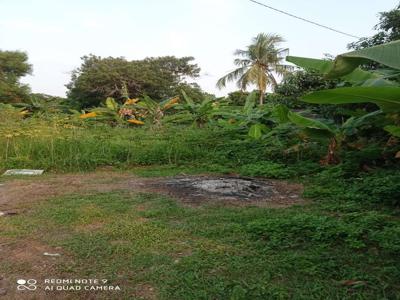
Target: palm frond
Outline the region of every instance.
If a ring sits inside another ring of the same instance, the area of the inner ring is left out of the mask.
[[[221,78],[217,81],[217,87],[221,89],[222,88],[226,86],[227,82],[232,81],[233,81],[239,78],[245,73],[248,68],[249,67],[241,67],[232,71]]]
[[[237,56],[247,57],[248,59],[249,55],[249,51],[247,50],[238,49],[234,51],[234,55]]]

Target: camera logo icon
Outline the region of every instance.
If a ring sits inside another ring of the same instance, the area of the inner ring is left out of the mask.
[[[27,279],[29,280],[22,279],[18,279],[17,282],[17,290],[26,290],[33,291],[37,289],[36,283],[37,285],[37,280],[33,279]]]

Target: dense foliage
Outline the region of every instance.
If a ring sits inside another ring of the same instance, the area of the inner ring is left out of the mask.
[[[195,95],[201,95],[201,91],[197,85],[186,81],[189,78],[194,78],[199,76],[200,69],[197,65],[192,63],[193,57],[186,57],[178,58],[171,56],[144,59],[129,61],[122,57],[116,58],[110,57],[104,58],[92,55],[82,57],[82,65],[73,71],[70,83],[67,84],[69,98],[81,107],[90,107],[99,105],[105,98],[112,97],[118,100],[125,97],[126,95],[135,98],[141,95],[147,95],[153,98],[160,99],[175,96],[181,88]]]
[[[28,62],[28,56],[26,53],[17,51],[0,51],[0,103],[23,102],[27,100],[29,92],[30,91],[28,86],[19,82],[20,78],[26,75],[31,73],[32,69],[31,65]]]

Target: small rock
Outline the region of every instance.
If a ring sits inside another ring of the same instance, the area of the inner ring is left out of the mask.
[[[18,213],[14,211],[1,212],[0,210],[0,217],[2,216],[17,215]]]
[[[43,255],[46,256],[57,257],[62,255],[58,253],[52,253],[44,252]]]
[[[3,175],[7,176],[12,175],[42,175],[44,171],[44,170],[25,169],[10,169],[12,170],[7,170]]]
[[[7,294],[7,290],[3,288],[0,288],[0,296],[6,295]]]

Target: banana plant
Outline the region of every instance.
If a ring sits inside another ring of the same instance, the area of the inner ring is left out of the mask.
[[[339,152],[347,141],[347,138],[356,134],[361,126],[366,124],[370,118],[380,115],[383,112],[379,110],[364,115],[360,117],[351,117],[341,124],[342,125],[330,124],[325,121],[313,119],[305,117],[298,113],[287,111],[286,118],[289,121],[303,129],[303,131],[308,138],[323,140],[328,140],[328,148],[326,156],[320,162],[327,165],[336,164],[340,162]]]
[[[399,84],[400,64],[400,39],[389,43],[355,51],[350,52],[337,56],[334,61],[327,61],[298,57],[288,56],[287,60],[303,68],[316,70],[324,74],[329,78],[340,78],[352,84],[352,87],[343,87],[332,89],[313,92],[302,97],[301,100],[308,103],[323,104],[342,104],[363,103],[367,102],[374,103],[393,121],[393,124],[387,125],[384,129],[394,137],[399,137],[400,128],[398,124],[400,124],[400,88]],[[385,67],[380,69],[368,72],[360,69],[360,65],[373,61]],[[395,157],[400,157],[399,152]]]
[[[200,102],[196,102],[190,97],[182,90],[181,92],[183,97],[184,102],[177,104],[174,108],[179,112],[169,117],[167,121],[177,123],[191,123],[195,125],[200,128],[204,127],[204,126],[214,118],[220,116],[224,114],[224,104],[215,101],[210,97],[206,96]]]
[[[256,105],[257,99],[258,97],[256,92],[251,92],[246,98],[245,103],[243,107],[235,107],[225,111],[224,114],[220,114],[225,118],[218,120],[219,125],[229,128],[246,129],[249,137],[256,139],[260,139],[265,133],[269,131],[269,128],[266,123],[270,123],[271,111],[268,106],[260,106]]]
[[[400,112],[400,87],[397,82],[388,80],[392,77],[398,75],[400,68],[400,40],[393,42],[347,53],[337,56],[334,61],[330,61],[288,56],[287,60],[298,65],[306,69],[313,69],[319,71],[324,74],[329,78],[340,78],[353,84],[353,86],[313,92],[302,97],[303,102],[322,104],[344,104],[372,102],[379,106],[382,111],[386,113]],[[376,62],[387,67],[385,71],[366,72],[360,69],[360,65],[371,61]]]
[[[123,105],[120,104],[110,97],[108,97],[105,102],[103,106],[91,109],[88,113],[81,114],[80,117],[82,119],[93,119],[97,121],[104,121],[114,125],[118,124],[123,125],[128,123],[138,125],[144,125],[143,117],[144,119],[144,113],[137,109],[134,105],[140,100],[136,99],[127,99]]]
[[[161,127],[162,123],[161,122],[164,116],[166,111],[178,105],[179,97],[175,97],[159,102],[154,100],[148,96],[144,96],[144,97],[140,102],[136,103],[136,106],[142,108],[145,112],[145,117],[150,121],[153,126],[157,127]]]

